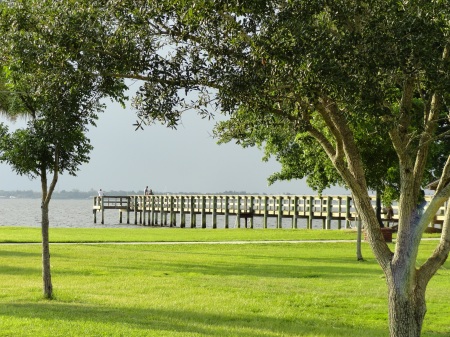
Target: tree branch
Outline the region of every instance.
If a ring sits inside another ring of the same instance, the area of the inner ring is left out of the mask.
[[[415,160],[414,169],[414,190],[418,190],[421,186],[422,180],[426,165],[428,155],[431,143],[430,140],[432,140],[434,134],[437,128],[437,123],[439,116],[440,101],[440,97],[435,93],[432,98],[430,110],[428,114],[424,114],[424,130],[421,135],[420,138],[418,149]]]
[[[394,148],[399,158],[400,166],[406,165],[410,160],[408,154],[409,146],[408,146],[410,138],[408,134],[408,130],[410,123],[410,112],[412,108],[412,102],[414,91],[415,80],[410,77],[404,81],[403,88],[403,93],[400,106],[400,113],[397,126],[394,126],[389,132]]]
[[[444,263],[447,260],[450,249],[450,208],[449,205],[446,209],[440,242],[433,253],[421,267],[417,271],[417,279],[422,282],[422,286],[426,286],[426,285],[432,277],[439,269]],[[450,184],[445,188],[450,190]]]

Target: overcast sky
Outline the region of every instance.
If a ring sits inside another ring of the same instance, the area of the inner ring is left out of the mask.
[[[90,155],[90,162],[81,166],[77,176],[73,177],[66,174],[60,176],[57,187],[58,191],[70,191],[76,189],[82,191],[97,190],[101,188],[105,191],[112,190],[143,191],[147,185],[155,191],[163,193],[174,192],[220,193],[226,191],[244,191],[252,193],[282,194],[286,193],[301,194],[317,194],[303,181],[298,180],[287,182],[281,182],[268,186],[267,177],[278,170],[280,166],[276,161],[262,162],[263,153],[259,149],[253,148],[244,149],[233,143],[218,145],[211,135],[215,122],[202,119],[193,112],[186,114],[177,130],[172,130],[160,125],[147,126],[144,130],[135,131],[133,124],[136,120],[134,112],[130,108],[124,109],[115,103],[108,103],[108,107],[104,113],[100,115],[96,128],[92,128],[88,135],[94,148]],[[0,190],[40,190],[39,180],[31,180],[25,176],[18,176],[5,164],[0,164]],[[325,191],[325,194],[347,194],[341,187]],[[23,120],[11,126],[18,127],[24,124]]]

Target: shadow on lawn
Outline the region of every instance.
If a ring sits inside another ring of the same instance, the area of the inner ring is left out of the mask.
[[[236,336],[245,337],[274,336],[310,336],[317,335],[329,337],[346,336],[385,336],[387,331],[370,327],[363,327],[356,329],[338,322],[329,322],[308,318],[298,317],[298,319],[279,319],[258,314],[239,315],[202,313],[201,311],[127,308],[113,308],[98,306],[74,304],[68,304],[54,301],[47,303],[32,303],[10,304],[5,305],[0,308],[0,316],[6,317],[10,316],[17,320],[27,322],[31,319],[39,319],[43,332],[51,328],[54,336],[60,336],[58,330],[63,334],[66,329],[77,332],[77,325],[84,328],[88,323],[100,330],[99,324],[111,324],[111,331],[116,331],[118,335],[143,335],[148,336],[183,335],[193,334],[203,336]],[[96,328],[87,330],[92,334],[83,334],[87,336],[96,336],[103,335],[101,331],[94,331]]]
[[[152,266],[153,273],[159,269],[162,271],[172,271],[175,273],[180,271],[197,273],[205,275],[240,276],[259,276],[269,278],[311,278],[311,275],[317,275],[314,277],[319,277],[332,280],[340,279],[347,280],[355,276],[360,277],[362,274],[368,277],[382,277],[382,270],[361,270],[356,268],[337,266],[316,266],[308,265],[304,266],[300,264],[296,265],[291,265],[261,264],[261,265],[246,263],[239,265],[231,263],[222,263],[214,265],[206,265],[199,263],[172,263],[167,265]]]
[[[0,249],[0,258],[20,257],[40,257],[42,253],[40,251],[34,252],[29,252],[14,250],[10,250],[4,249],[6,247],[1,247],[2,249]]]
[[[375,268],[360,268],[355,261],[354,267],[350,266],[315,265],[310,263],[306,265],[298,264],[282,265],[278,265],[274,263],[250,263],[246,262],[240,263],[227,262],[207,263],[187,261],[185,262],[163,261],[153,262],[149,261],[147,265],[134,266],[126,265],[119,263],[103,263],[102,268],[103,273],[114,275],[121,274],[127,269],[131,273],[147,272],[151,274],[167,273],[176,274],[194,273],[203,275],[222,276],[247,276],[271,278],[321,278],[333,280],[345,280],[356,277],[382,277],[382,271]],[[74,275],[96,273],[97,267],[88,267],[74,270],[68,269],[62,270],[58,269],[54,269],[55,274],[64,275]]]
[[[339,257],[335,258],[323,256],[305,257],[299,255],[295,256],[275,256],[249,253],[244,251],[233,252],[216,250],[212,254],[210,251],[202,252],[189,250],[185,251],[179,247],[177,251],[154,249],[137,250],[136,253],[140,260],[145,261],[145,264],[136,262],[131,266],[128,260],[121,261],[121,256],[129,256],[129,250],[133,250],[137,247],[119,246],[114,248],[101,246],[95,248],[103,251],[107,249],[108,253],[118,257],[113,260],[102,260],[102,267],[110,272],[116,271],[120,273],[127,269],[133,272],[142,271],[179,273],[184,272],[192,272],[206,275],[241,276],[261,276],[275,278],[311,278],[312,274],[329,279],[346,279],[362,275],[369,277],[382,277],[382,271],[374,260],[363,263],[356,261],[356,257]],[[63,273],[72,273],[76,275],[79,271],[67,270]],[[121,254],[122,249],[127,254]]]

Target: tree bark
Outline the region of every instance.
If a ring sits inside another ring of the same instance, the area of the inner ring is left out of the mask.
[[[422,326],[426,311],[425,293],[425,289],[416,285],[411,289],[405,289],[404,280],[400,277],[395,276],[391,279],[387,281],[389,293],[388,296],[389,320],[390,337],[420,337]]]
[[[358,218],[357,223],[357,241],[356,250],[357,260],[360,261],[364,261],[364,259],[362,255],[361,243],[362,239],[362,226],[361,219]]]
[[[50,189],[48,191],[47,172],[44,164],[41,168],[41,175],[40,173],[41,181],[42,198],[41,209],[41,222],[42,244],[42,267],[43,289],[43,294],[44,298],[49,299],[53,299],[53,288],[51,276],[50,251],[49,242],[49,204],[52,193],[56,185],[57,180],[58,176],[58,172],[55,170],[52,181],[50,185]]]
[[[382,207],[381,206],[381,197],[380,192],[378,189],[376,192],[376,213],[377,219],[379,223],[381,228],[384,228],[384,225],[381,216]]]
[[[41,222],[42,240],[42,267],[43,289],[43,294],[45,298],[49,299],[53,299],[53,289],[51,277],[50,253],[49,242],[49,210],[48,203],[43,202],[41,208],[42,224]]]

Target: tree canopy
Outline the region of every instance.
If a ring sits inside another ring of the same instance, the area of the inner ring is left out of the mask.
[[[100,100],[107,95],[122,102],[125,86],[122,80],[99,76],[98,70],[105,57],[93,61],[90,56],[97,53],[91,45],[100,48],[101,41],[96,39],[105,32],[101,20],[100,7],[90,6],[89,2],[57,1],[9,1],[0,3],[0,108],[6,114],[13,117],[19,114],[28,115],[27,127],[10,132],[5,125],[0,124],[0,160],[9,164],[18,174],[40,179],[42,192],[43,280],[45,297],[52,298],[52,286],[50,274],[50,257],[48,241],[48,231],[49,223],[48,214],[49,204],[60,174],[65,173],[76,175],[80,164],[88,162],[91,146],[85,134],[89,125],[94,125],[98,114],[106,107]]]

